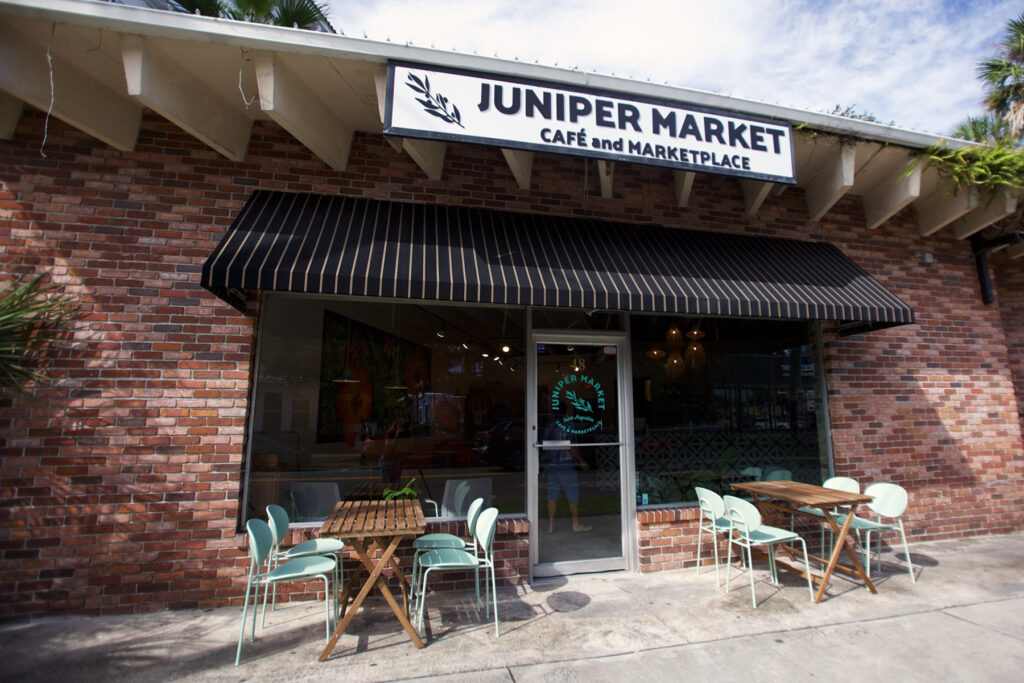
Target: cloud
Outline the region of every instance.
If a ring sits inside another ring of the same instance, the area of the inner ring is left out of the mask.
[[[981,113],[981,89],[976,79],[976,64],[984,57],[994,53],[1007,21],[1021,12],[1018,4],[1005,0],[952,1],[924,0],[835,2],[803,0],[723,0],[706,2],[651,0],[629,3],[618,0],[524,0],[514,3],[491,0],[402,0],[346,2],[334,0],[331,19],[349,35],[390,41],[524,61],[646,80],[815,111],[850,106],[903,128],[942,134],[967,115]]]

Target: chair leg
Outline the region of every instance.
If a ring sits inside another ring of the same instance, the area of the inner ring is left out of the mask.
[[[727,576],[725,588],[727,594],[730,590],[731,568],[731,550],[733,543],[733,539],[730,537],[728,541],[727,548],[727,559],[726,563],[727,569]]]
[[[495,569],[493,561],[490,566],[491,582],[491,594],[493,602],[495,633],[496,637],[500,637],[498,615],[498,605],[496,589],[496,584]]]
[[[801,543],[804,552],[805,570],[809,593],[810,600],[814,602],[814,594],[812,582],[810,575],[809,562],[807,551],[806,544],[802,537],[798,539]]]
[[[701,548],[703,535],[704,531],[703,526],[699,525],[698,529],[698,544],[696,558],[696,574],[699,575],[701,566]]]
[[[719,562],[717,548],[717,533],[712,533],[711,536],[715,566],[716,580],[716,586],[720,586]]]
[[[916,583],[913,566],[911,562],[907,543],[903,524],[901,519],[898,519],[898,527],[900,532],[905,554],[905,559],[912,583]]]
[[[236,660],[235,664],[237,667],[240,663],[240,657],[246,624],[247,614],[247,609],[249,601],[249,597],[252,586],[252,580],[251,577],[247,583],[242,619],[236,656]],[[258,584],[257,589],[256,601],[258,604]],[[253,617],[255,623],[255,604]]]
[[[748,566],[748,572],[750,579],[750,584],[753,608],[757,608],[756,594],[755,590],[753,573],[752,554],[751,548],[748,544],[746,547]]]
[[[325,597],[325,611],[326,639],[331,639],[332,610],[331,583],[331,576],[327,574],[320,575],[324,579]]]

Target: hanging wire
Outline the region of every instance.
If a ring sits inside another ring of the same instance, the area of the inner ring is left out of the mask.
[[[50,98],[49,105],[44,122],[44,133],[40,148],[40,155],[44,158],[48,158],[45,152],[45,147],[48,137],[48,127],[54,106],[55,102],[55,93],[52,54],[52,44],[55,28],[55,22],[51,22],[51,28],[46,52],[49,74]]]
[[[251,98],[246,99],[246,94],[243,87],[243,70],[246,52],[244,48],[240,48],[240,58],[238,82],[238,88],[246,108],[249,109],[252,105],[258,94],[254,94]]]

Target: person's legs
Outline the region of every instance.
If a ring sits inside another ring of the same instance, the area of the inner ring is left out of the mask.
[[[578,476],[574,467],[566,473],[566,477],[563,485],[569,505],[569,508],[572,520],[572,531],[578,533],[592,530],[591,527],[580,523],[579,518],[579,491]]]

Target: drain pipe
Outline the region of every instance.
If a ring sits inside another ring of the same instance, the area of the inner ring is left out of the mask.
[[[994,294],[988,260],[988,254],[995,249],[1016,244],[1024,240],[1024,231],[1017,230],[991,239],[982,239],[979,233],[971,236],[971,245],[980,284],[982,300],[985,305],[991,305],[994,301]]]

